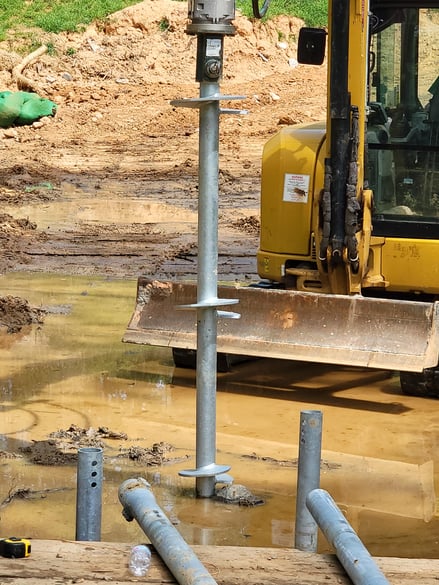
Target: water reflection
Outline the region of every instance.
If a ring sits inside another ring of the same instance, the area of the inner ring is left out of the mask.
[[[189,543],[253,546],[293,546],[297,444],[300,410],[320,408],[324,414],[322,486],[330,491],[373,554],[379,555],[436,557],[439,532],[434,491],[437,479],[439,421],[434,401],[400,396],[397,378],[387,373],[273,360],[250,361],[219,377],[217,400],[217,463],[231,465],[234,479],[265,500],[264,506],[248,507],[194,498],[194,480],[179,477],[178,471],[193,464],[195,443],[195,372],[174,368],[169,350],[122,344],[121,339],[134,307],[135,281],[16,274],[0,277],[3,293],[24,296],[33,304],[52,307],[44,324],[1,339],[0,366],[0,452],[0,496],[3,533],[38,538],[75,538],[76,465],[71,462],[55,465],[37,465],[25,447],[47,440],[52,432],[75,425],[84,429],[104,427],[127,435],[128,439],[104,438],[104,482],[102,539],[112,541],[135,541],[145,539],[137,525],[123,520],[117,493],[119,485],[130,477],[143,476],[151,483],[159,504]],[[159,467],[147,467],[120,455],[131,445],[145,448],[162,441],[174,446],[169,462]],[[319,549],[329,549],[323,540]]]
[[[111,224],[122,225],[130,225],[133,230],[133,218],[147,218],[147,222],[142,222],[143,230],[146,224],[178,224],[181,230],[181,224],[196,224],[197,220],[196,212],[178,205],[145,201],[135,194],[128,195],[125,190],[122,194],[109,189],[111,196],[106,197],[105,218],[102,217],[102,199],[93,198],[93,194],[64,182],[62,186],[62,197],[56,201],[36,203],[25,203],[20,206],[20,212],[23,217],[32,217],[36,224],[47,232],[58,232],[63,229],[70,230],[79,224],[87,224],[91,226],[97,223],[102,226]],[[4,212],[13,215],[16,211],[16,205],[3,205]]]

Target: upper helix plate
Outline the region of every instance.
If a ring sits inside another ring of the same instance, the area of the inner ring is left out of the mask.
[[[221,101],[241,100],[246,98],[246,96],[241,96],[225,95],[217,93],[209,96],[193,98],[187,98],[171,100],[170,104],[177,107],[195,108],[196,109],[208,104]],[[236,112],[245,114],[248,113],[247,110],[227,110],[225,109],[220,112],[223,113],[234,113]]]

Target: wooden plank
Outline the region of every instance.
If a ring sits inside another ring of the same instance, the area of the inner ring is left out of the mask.
[[[38,540],[32,540],[32,554],[27,559],[0,559],[0,585],[14,584],[19,585],[59,585],[63,583],[79,583],[89,585],[104,582],[122,585],[138,581],[150,584],[175,584],[176,582],[157,554],[153,552],[151,568],[145,578],[136,578],[130,575],[127,567],[130,544]],[[350,581],[334,555],[321,555],[282,548],[256,548],[215,546],[194,546],[193,550],[219,585],[334,585],[351,585]],[[439,559],[415,559],[377,558],[376,562],[392,585],[411,585],[418,582],[424,585],[438,585]]]

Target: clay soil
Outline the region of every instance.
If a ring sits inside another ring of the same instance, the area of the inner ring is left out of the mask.
[[[28,126],[0,129],[0,201],[4,209],[0,217],[0,272],[20,270],[75,274],[103,274],[118,277],[136,277],[141,274],[162,278],[188,278],[196,276],[199,110],[173,107],[170,100],[199,97],[199,85],[195,80],[196,37],[186,35],[187,3],[168,0],[147,0],[118,13],[78,34],[48,35],[44,41],[50,49],[23,69],[27,84],[19,83],[13,72],[24,56],[19,54],[21,34],[11,31],[9,39],[0,46],[0,90],[30,90],[57,103],[57,114]],[[258,243],[260,166],[263,144],[283,125],[320,120],[325,110],[325,69],[296,64],[296,43],[301,21],[284,16],[265,23],[236,15],[236,36],[226,38],[221,94],[245,97],[220,103],[223,108],[246,109],[248,115],[221,115],[220,146],[219,277],[225,280],[256,278],[255,255]],[[65,203],[74,208],[69,221],[56,222],[50,208]],[[84,196],[93,206],[92,217],[80,217]],[[132,205],[115,220],[114,205],[122,207],[128,198]],[[44,208],[48,221],[35,220],[34,210]],[[79,194],[82,202],[74,203]]]

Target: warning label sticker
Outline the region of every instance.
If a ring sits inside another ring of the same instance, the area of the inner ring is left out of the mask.
[[[284,178],[283,201],[301,203],[308,203],[308,196],[310,177],[309,175],[295,174],[290,174],[286,173]]]
[[[219,57],[221,53],[221,40],[216,38],[207,38],[206,41],[206,56],[209,57]]]

